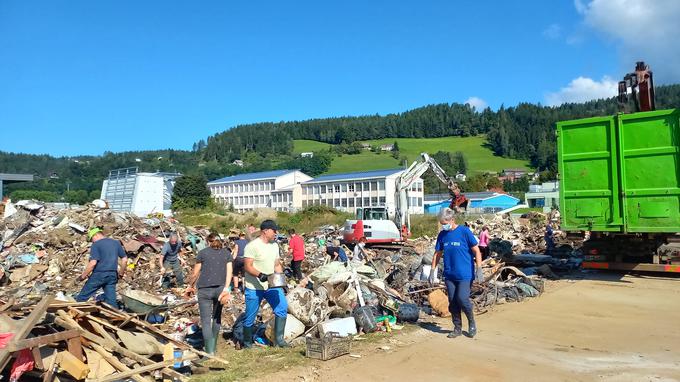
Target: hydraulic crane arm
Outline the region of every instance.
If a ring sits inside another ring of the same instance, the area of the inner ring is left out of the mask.
[[[408,195],[407,191],[412,185],[418,179],[430,168],[437,178],[448,187],[454,195],[460,195],[460,189],[454,180],[450,178],[437,162],[426,153],[421,153],[421,161],[415,161],[397,178],[396,189],[397,196],[396,199],[396,214],[395,219],[400,228],[406,227],[410,231],[410,217],[408,211]]]

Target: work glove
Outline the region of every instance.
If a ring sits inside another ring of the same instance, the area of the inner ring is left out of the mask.
[[[437,273],[437,267],[435,267],[431,269],[428,279],[428,281],[430,285],[434,285]]]
[[[475,280],[476,282],[481,283],[484,281],[484,276],[482,267],[476,267]]]
[[[258,276],[258,280],[262,282],[266,282],[267,281],[269,276],[268,274],[260,273]]]

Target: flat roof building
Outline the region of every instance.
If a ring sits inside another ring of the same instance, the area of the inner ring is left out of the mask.
[[[396,207],[396,186],[397,178],[403,173],[404,169],[388,169],[371,171],[325,175],[306,182],[301,185],[301,208],[313,205],[325,205],[346,212],[355,213],[357,208],[373,206],[382,206],[387,207],[388,212],[392,217]],[[414,214],[423,214],[423,180],[419,179],[413,183],[408,192],[409,213]]]
[[[248,211],[257,208],[271,207],[281,211],[290,211],[301,206],[300,202],[296,203],[293,199],[295,185],[311,180],[313,178],[297,170],[277,170],[263,172],[240,174],[219,179],[208,182],[208,186],[213,198],[227,206],[232,206],[238,212]]]
[[[152,213],[162,213],[167,216],[171,214],[172,195],[176,178],[182,174],[159,172],[153,173],[139,172],[137,167],[110,170],[109,177],[103,181],[101,195],[101,199],[106,200],[112,210],[132,213],[138,216],[146,216]]]

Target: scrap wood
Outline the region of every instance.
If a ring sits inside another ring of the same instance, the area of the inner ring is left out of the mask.
[[[42,317],[53,298],[52,296],[46,296],[38,303],[28,317],[21,321],[21,325],[12,338],[7,346],[11,346],[15,344],[19,341],[25,339],[33,328],[39,321]],[[10,357],[11,352],[6,348],[0,349],[0,370],[4,369]]]
[[[182,362],[188,360],[194,360],[199,357],[194,354],[190,354],[189,356],[183,357],[179,359],[167,361],[163,361],[148,365],[140,367],[127,371],[113,374],[109,376],[102,378],[96,380],[96,382],[110,382],[120,380],[131,376],[137,374],[137,375],[171,366],[176,362]]]
[[[92,344],[92,348],[106,360],[110,364],[115,368],[121,372],[126,373],[131,373],[122,378],[132,377],[131,378],[138,382],[151,382],[151,379],[141,376],[141,372],[135,371],[129,368],[112,355],[108,353],[105,349],[100,346],[96,344]]]
[[[137,354],[117,344],[111,343],[107,340],[84,329],[63,310],[59,310],[56,314],[60,317],[55,318],[55,323],[66,329],[77,329],[81,334],[81,336],[92,342],[89,346],[98,345],[111,350],[142,364],[147,365],[154,363],[154,362],[147,358]],[[183,375],[169,368],[165,368],[161,371],[167,375],[174,378],[183,378]]]
[[[33,348],[52,343],[62,341],[76,337],[80,337],[80,333],[76,330],[69,330],[61,332],[25,339],[11,343],[7,347],[8,351],[12,352],[28,348]]]
[[[56,365],[58,351],[55,349],[52,354],[49,366],[47,368],[43,376],[43,382],[49,382],[53,381],[54,377],[54,372]]]

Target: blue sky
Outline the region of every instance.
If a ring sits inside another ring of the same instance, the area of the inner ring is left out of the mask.
[[[618,78],[635,66],[628,52],[639,36],[616,31],[616,12],[625,13],[626,0],[560,1],[370,1],[323,2],[319,1],[197,1],[43,1],[5,0],[0,3],[0,150],[58,155],[99,154],[103,152],[165,148],[188,149],[198,140],[241,123],[397,112],[433,103],[466,101],[495,108],[525,101],[552,104],[609,95]],[[666,61],[662,49],[655,49],[644,59]],[[677,13],[666,23],[675,25]],[[665,82],[676,80],[669,72]]]

